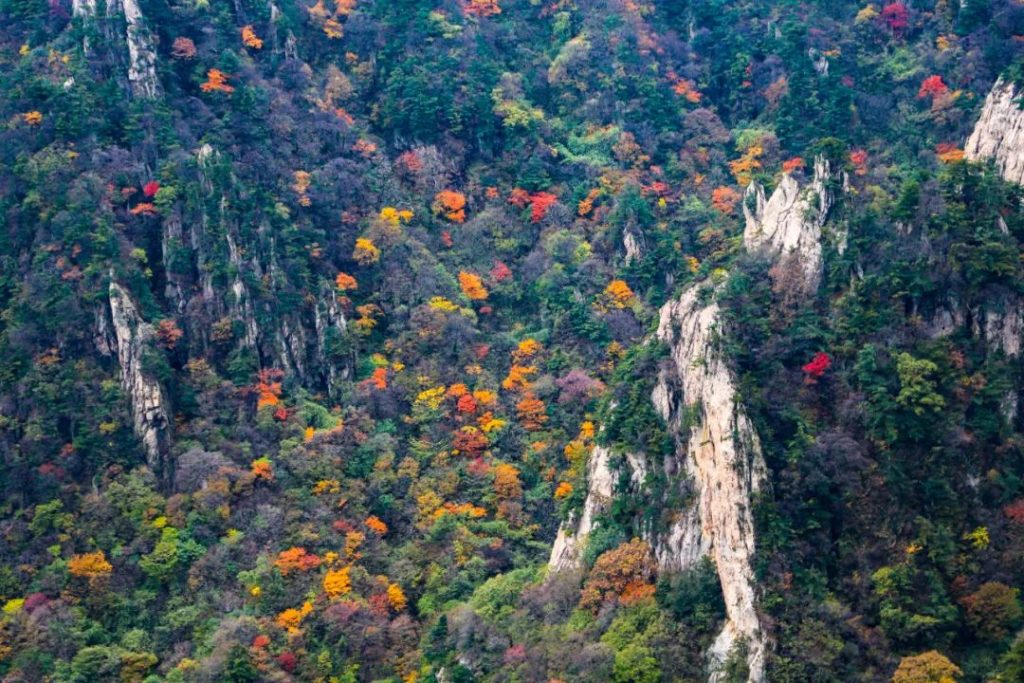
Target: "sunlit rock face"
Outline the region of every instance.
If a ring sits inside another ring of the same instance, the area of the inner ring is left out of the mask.
[[[661,566],[678,570],[691,568],[704,555],[710,556],[718,572],[728,619],[709,652],[711,679],[740,639],[746,644],[750,681],[763,681],[767,643],[756,612],[756,593],[752,562],[755,548],[754,526],[751,507],[752,495],[765,483],[765,468],[758,437],[742,407],[735,402],[738,386],[716,343],[720,325],[720,309],[714,301],[702,302],[701,287],[692,287],[661,309],[657,337],[670,347],[672,364],[659,378],[651,398],[675,437],[677,465],[690,481],[695,494],[694,507],[680,516],[667,537],[654,546]]]
[[[146,453],[147,465],[159,476],[169,476],[167,459],[169,443],[167,399],[159,382],[144,371],[143,355],[155,336],[153,327],[142,320],[134,303],[124,288],[112,281],[109,288],[109,302],[112,324],[117,350],[117,356],[121,371],[121,385],[130,402],[134,431],[141,441]]]
[[[675,571],[691,569],[705,556],[710,557],[718,573],[728,619],[707,653],[709,681],[720,681],[722,666],[741,645],[746,654],[750,683],[764,682],[768,641],[756,610],[757,589],[752,565],[756,545],[751,500],[768,479],[759,439],[743,407],[736,402],[737,382],[720,349],[722,317],[711,282],[694,283],[661,308],[656,339],[668,345],[671,362],[659,372],[651,400],[666,422],[677,448],[664,464],[667,479],[686,493],[692,502],[677,513],[669,532],[657,535],[638,530],[649,539],[660,568]],[[771,261],[774,286],[791,288],[800,296],[811,296],[819,287],[823,270],[822,231],[834,202],[834,187],[846,179],[833,176],[828,161],[818,157],[811,182],[803,186],[790,174],[784,174],[769,198],[760,184],[751,183],[744,201],[745,228],[742,240],[747,251]],[[581,513],[561,526],[548,564],[554,570],[581,569],[581,555],[598,515],[609,507],[617,477],[610,467],[608,449],[600,446],[593,451],[588,467],[588,493]],[[651,465],[643,454],[629,454],[624,460],[635,486],[642,487],[643,473]]]
[[[582,551],[586,541],[594,526],[595,518],[611,501],[614,490],[614,475],[609,466],[610,451],[606,447],[598,446],[592,451],[588,464],[588,491],[582,511],[577,518],[560,527],[548,565],[555,570],[572,570],[580,568]]]
[[[768,257],[780,268],[793,271],[787,279],[806,293],[815,292],[820,282],[823,268],[822,245],[822,228],[835,198],[828,184],[832,177],[829,162],[819,157],[815,163],[813,180],[804,188],[788,173],[784,174],[770,197],[766,199],[764,188],[756,182],[748,186],[743,206],[746,225],[743,236],[745,248],[748,252]]]
[[[1024,112],[1016,101],[1021,94],[1014,84],[1000,79],[994,86],[987,97],[979,119],[965,146],[965,157],[973,161],[992,159],[1005,179],[1014,183],[1024,184]]]
[[[124,23],[124,44],[127,50],[127,79],[134,97],[153,98],[158,95],[159,85],[156,73],[156,55],[153,45],[152,35],[137,0],[110,0],[106,5],[105,26],[117,26],[122,19]],[[97,12],[97,0],[73,0],[72,7],[73,15],[85,21],[95,19]],[[87,52],[89,47],[87,42],[85,46]]]

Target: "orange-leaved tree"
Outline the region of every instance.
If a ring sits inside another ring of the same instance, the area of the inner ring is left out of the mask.
[[[230,93],[236,89],[227,83],[229,76],[225,73],[218,69],[208,69],[206,82],[202,83],[200,87],[203,92],[219,92]]]
[[[740,194],[731,188],[726,186],[719,186],[713,190],[711,202],[713,208],[723,214],[727,215],[733,213],[737,204],[741,198]]]
[[[465,221],[466,215],[465,209],[466,203],[465,195],[460,192],[452,190],[441,190],[435,197],[433,208],[435,213],[443,215],[447,219],[457,223],[461,223]]]
[[[522,486],[520,481],[518,468],[510,464],[504,463],[499,463],[493,468],[494,478],[493,485],[495,493],[499,499],[506,499],[518,498],[522,496]]]
[[[260,371],[257,376],[256,392],[258,397],[257,402],[257,409],[269,406],[277,406],[280,402],[280,397],[282,393],[282,385],[281,381],[284,375],[282,370],[274,368],[267,368]]]
[[[388,531],[388,525],[376,516],[372,515],[367,517],[364,524],[372,531],[379,536],[385,535]]]
[[[458,278],[460,286],[464,294],[471,300],[483,300],[488,297],[488,293],[479,275],[464,271],[460,271]]]
[[[516,405],[517,414],[521,425],[527,431],[539,431],[543,428],[548,419],[544,402],[528,391]]]
[[[113,569],[112,565],[108,562],[103,551],[98,551],[76,555],[71,558],[68,563],[68,572],[74,576],[90,578],[91,579],[109,575]]]
[[[314,554],[307,552],[304,548],[295,546],[279,553],[277,558],[274,563],[281,573],[286,576],[294,571],[303,572],[319,567],[321,563],[321,558]]]
[[[343,272],[339,272],[335,280],[336,288],[340,291],[345,291],[354,290],[358,288],[357,280],[352,276]]]
[[[258,37],[255,32],[252,25],[246,25],[241,30],[242,43],[246,46],[258,50],[263,47],[263,40]]]
[[[598,557],[581,591],[580,607],[596,613],[604,602],[613,600],[630,603],[654,593],[654,587],[651,580],[655,567],[648,544],[644,541],[635,538],[630,541],[604,553]]]

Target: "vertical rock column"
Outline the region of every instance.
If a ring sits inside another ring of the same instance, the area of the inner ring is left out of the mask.
[[[143,353],[154,337],[154,328],[141,319],[135,305],[126,291],[112,280],[109,289],[109,300],[112,322],[117,348],[117,355],[121,371],[121,385],[130,402],[135,432],[142,442],[146,455],[147,465],[160,477],[166,478],[169,474],[167,459],[170,438],[167,401],[162,388],[156,379],[147,375],[143,368]]]
[[[127,49],[128,60],[127,77],[133,96],[144,98],[155,98],[158,94],[159,89],[156,71],[156,57],[150,32],[137,0],[109,0],[106,6],[106,19],[116,19],[122,15],[125,22],[125,42]],[[72,0],[73,15],[82,19],[83,23],[93,20],[97,13],[97,0]],[[84,45],[84,49],[89,52],[90,47],[87,40]]]
[[[739,641],[745,645],[750,682],[763,682],[767,643],[757,615],[755,585],[752,562],[755,549],[752,496],[765,482],[766,470],[756,432],[741,406],[736,403],[737,386],[716,342],[720,324],[720,310],[716,302],[702,303],[698,287],[689,287],[677,301],[669,301],[661,310],[657,337],[671,347],[672,377],[662,373],[652,395],[656,407],[668,424],[677,444],[676,465],[688,475],[696,494],[695,510],[683,511],[666,540],[655,546],[660,565],[677,570],[690,568],[705,554],[711,557],[718,573],[728,619],[709,651],[709,680],[718,681],[720,668]],[[678,394],[670,387],[679,386]]]

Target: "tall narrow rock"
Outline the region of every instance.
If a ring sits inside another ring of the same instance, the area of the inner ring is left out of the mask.
[[[339,303],[336,293],[329,284],[321,288],[320,296],[314,308],[314,327],[316,334],[316,353],[315,364],[322,372],[328,391],[332,391],[339,380],[347,379],[350,373],[350,365],[346,363],[340,367],[329,356],[329,347],[332,335],[343,335],[347,328],[347,321]]]
[[[1021,107],[1021,91],[1013,82],[999,78],[987,96],[980,116],[965,145],[965,158],[974,161],[993,160],[1003,178],[1011,183],[1024,184],[1024,111]],[[984,310],[972,310],[973,333],[983,338],[990,349],[1003,351],[1008,357],[1017,357],[1021,352],[1024,335],[1024,300],[1016,294],[1007,294],[982,303]],[[1019,396],[1017,391],[1009,391],[1004,401],[1003,411],[1008,420],[1014,420],[1018,411]],[[1005,223],[1000,224],[1003,233],[1008,232]],[[943,332],[946,328],[937,327],[937,331]]]
[[[154,328],[141,318],[134,303],[125,289],[112,280],[109,289],[109,301],[112,323],[116,340],[118,361],[121,369],[121,385],[130,402],[134,429],[146,452],[147,464],[158,476],[164,477],[170,474],[166,461],[169,445],[168,402],[161,386],[157,380],[146,373],[143,367],[143,357],[146,349],[154,337]]]
[[[978,120],[965,146],[965,156],[972,161],[993,160],[1005,180],[1024,185],[1024,112],[1019,99],[1022,94],[1015,84],[1002,78],[997,81],[988,95]],[[1019,296],[1007,294],[985,304],[985,311],[972,311],[975,335],[984,337],[990,348],[1003,350],[1009,356],[1014,357],[1020,354],[1024,329],[1024,303]],[[1005,234],[1008,230],[1004,221],[999,226]]]
[[[578,518],[574,518],[560,527],[550,556],[549,567],[557,571],[579,569],[581,566],[581,556],[588,537],[594,528],[595,518],[606,509],[611,502],[614,491],[614,475],[609,466],[610,451],[606,447],[596,446],[590,454],[587,473],[588,489],[583,508]]]
[[[127,79],[134,97],[153,98],[158,95],[158,81],[156,73],[156,57],[151,34],[137,0],[110,0],[106,5],[106,19],[115,21],[123,17],[125,34],[124,36],[128,60]],[[72,0],[73,15],[87,21],[95,18],[97,13],[97,0]],[[86,52],[90,51],[87,40],[84,45]]]
[[[158,84],[155,67],[156,57],[150,32],[136,0],[120,0],[121,5],[126,24],[126,39],[129,57],[128,77],[134,95],[147,98],[155,98],[158,93]],[[110,7],[116,6],[117,2],[111,2]]]
[[[664,417],[676,439],[678,464],[692,482],[696,495],[695,509],[682,513],[669,535],[669,544],[657,548],[659,563],[673,569],[689,569],[705,554],[711,557],[716,567],[726,607],[727,622],[709,652],[712,681],[718,680],[718,669],[741,640],[746,648],[750,682],[763,682],[767,643],[755,608],[755,586],[752,562],[755,548],[754,529],[751,506],[752,496],[765,482],[766,470],[756,432],[741,406],[736,403],[737,385],[716,342],[720,325],[720,310],[716,302],[703,303],[700,289],[693,286],[661,309],[657,337],[671,348],[672,368],[661,373],[652,397],[656,408]]]
[[[746,653],[749,683],[763,683],[768,640],[757,613],[753,560],[756,542],[751,500],[768,478],[758,436],[742,406],[736,402],[737,384],[718,344],[722,317],[710,282],[694,283],[662,307],[656,337],[670,348],[671,364],[660,371],[651,400],[665,420],[676,444],[676,453],[664,462],[665,474],[693,503],[679,511],[669,532],[650,539],[660,567],[677,571],[693,568],[702,557],[710,556],[718,573],[728,618],[708,653],[710,682],[722,680],[722,665],[741,648]],[[750,185],[744,207],[746,225],[743,242],[748,250],[772,260],[775,282],[794,286],[805,295],[816,291],[823,273],[822,230],[833,202],[829,163],[818,158],[812,182],[803,188],[786,173],[769,199],[759,184]],[[581,515],[561,527],[548,564],[554,570],[578,568],[583,547],[599,513],[610,504],[615,477],[609,466],[607,448],[594,448],[588,467],[588,492]],[[635,482],[642,482],[647,460],[639,455],[626,458]]]

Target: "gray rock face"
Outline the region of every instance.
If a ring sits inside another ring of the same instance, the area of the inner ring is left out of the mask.
[[[764,188],[756,182],[748,186],[743,206],[746,225],[743,236],[745,248],[750,252],[764,255],[772,259],[781,267],[794,270],[799,288],[808,293],[816,290],[820,282],[823,267],[821,239],[823,226],[834,199],[828,185],[831,175],[828,162],[820,158],[816,160],[813,181],[803,189],[790,174],[784,174],[770,198],[766,200]]]
[[[965,157],[972,161],[993,160],[1002,177],[1009,182],[1024,184],[1024,112],[1018,102],[1021,92],[1013,83],[999,78],[987,96],[979,118],[965,145]],[[1024,300],[1014,294],[1008,293],[983,303],[984,310],[971,309],[972,334],[984,339],[989,349],[1002,351],[1009,357],[1020,356],[1024,331]],[[932,325],[933,337],[949,334],[964,323],[965,315],[960,311],[941,311]],[[1012,420],[1016,417],[1019,398],[1016,391],[1009,391],[1004,401],[1003,411],[1008,420]],[[1000,228],[1007,233],[1005,222],[1000,221]]]
[[[136,0],[120,0],[126,23],[126,39],[129,55],[128,79],[136,96],[148,98],[156,97],[158,90],[158,84],[155,67],[156,57],[148,27]],[[110,7],[116,6],[117,2],[111,2]]]
[[[767,642],[755,608],[756,594],[752,562],[755,546],[751,499],[767,477],[758,437],[748,417],[735,400],[737,389],[735,380],[716,344],[720,323],[720,310],[716,302],[702,303],[699,287],[690,287],[677,300],[666,303],[661,310],[657,337],[671,348],[672,367],[660,375],[651,399],[676,436],[678,469],[685,472],[697,494],[695,506],[679,517],[667,538],[655,546],[660,565],[676,570],[691,568],[704,554],[711,557],[717,570],[726,605],[727,622],[709,650],[709,681],[720,680],[719,670],[738,641],[746,643],[750,682],[763,682]]]
[[[157,96],[159,87],[155,68],[156,56],[151,33],[139,6],[137,0],[110,0],[106,5],[106,16],[108,20],[123,17],[125,29],[125,40],[128,56],[127,80],[135,97],[152,98]],[[97,11],[97,0],[73,0],[72,7],[73,15],[86,20],[95,18]],[[89,47],[87,42],[85,46],[87,52]]]
[[[736,402],[737,383],[718,346],[721,316],[711,283],[703,282],[692,285],[662,307],[656,337],[670,347],[671,364],[660,372],[651,398],[675,439],[676,453],[664,463],[669,478],[695,501],[680,511],[668,533],[657,536],[645,531],[661,568],[675,571],[693,568],[705,555],[713,560],[726,602],[727,620],[708,652],[708,681],[722,681],[722,666],[740,643],[745,645],[750,683],[763,683],[768,640],[756,610],[756,587],[752,565],[755,549],[752,497],[765,485],[767,474],[759,439],[743,407]],[[812,182],[803,188],[786,173],[769,199],[761,186],[753,183],[748,189],[744,207],[746,226],[743,238],[746,249],[770,259],[785,281],[807,296],[817,290],[822,274],[822,230],[833,202],[829,164],[818,158]],[[609,451],[595,447],[588,465],[588,494],[580,516],[561,527],[548,565],[555,570],[579,568],[581,553],[598,513],[609,506],[616,478],[609,466]],[[640,487],[650,463],[640,454],[629,454],[625,460],[635,486]]]
[[[1014,84],[1000,79],[996,83],[987,97],[978,121],[965,146],[965,155],[967,159],[974,161],[993,159],[1002,176],[1009,181],[1024,185],[1024,112],[1016,101],[1021,94]]]
[[[165,476],[169,474],[166,460],[170,441],[167,401],[162,388],[156,379],[147,375],[143,368],[143,353],[154,337],[154,328],[142,320],[133,301],[125,290],[112,280],[109,289],[109,302],[119,364],[121,369],[121,385],[130,402],[134,429],[146,452],[147,464],[158,476]]]
[[[581,555],[589,535],[593,531],[595,517],[611,503],[614,491],[615,477],[609,466],[610,450],[601,446],[596,446],[591,453],[588,463],[588,490],[582,512],[577,519],[561,525],[550,556],[549,567],[557,571],[579,569],[581,564]]]

